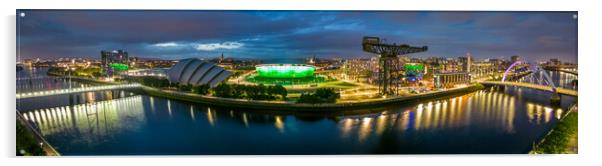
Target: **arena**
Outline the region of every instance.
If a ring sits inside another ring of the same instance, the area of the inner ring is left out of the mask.
[[[263,65],[257,65],[256,68],[257,75],[260,77],[271,78],[303,78],[310,77],[314,76],[315,68],[314,66],[299,64],[267,64]]]

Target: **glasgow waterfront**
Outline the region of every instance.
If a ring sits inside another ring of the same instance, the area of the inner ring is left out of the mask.
[[[16,155],[250,155],[343,154],[514,154],[577,153],[577,106],[578,90],[577,37],[577,12],[345,11],[251,11],[149,10],[63,10],[23,9],[16,11],[17,27],[16,95],[17,117]]]

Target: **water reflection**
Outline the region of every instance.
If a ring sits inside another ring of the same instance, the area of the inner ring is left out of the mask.
[[[284,133],[285,129],[284,131],[284,123],[281,116],[275,116],[275,121],[274,125],[278,130],[279,132]]]
[[[516,108],[521,106],[515,104],[515,97],[509,95],[501,92],[492,92],[480,91],[475,93],[468,95],[418,104],[411,109],[395,113],[385,112],[374,117],[343,117],[339,122],[342,137],[351,137],[355,134],[360,142],[365,140],[371,135],[378,136],[382,135],[385,129],[392,129],[401,132],[427,130],[445,130],[453,128],[460,128],[468,126],[472,123],[485,124],[489,124],[488,127],[498,128],[510,134],[515,131],[514,123],[516,112]],[[528,108],[533,107],[534,103],[529,103]],[[536,119],[539,117],[531,117],[528,119]],[[359,127],[356,131],[354,129]]]
[[[544,123],[549,123],[553,117],[557,119],[560,119],[562,115],[563,111],[561,108],[554,109],[540,104],[537,104],[529,102],[527,104],[527,116],[530,124],[531,123],[536,124],[538,125]]]
[[[216,117],[215,113],[210,109],[212,108],[207,108],[207,120],[211,126],[215,126]]]
[[[566,103],[571,103],[574,99],[563,100],[564,105],[559,108],[549,106],[548,92],[508,87],[501,91],[484,90],[464,95],[435,100],[427,100],[417,103],[401,103],[397,106],[374,108],[376,113],[357,115],[318,116],[300,115],[287,115],[276,112],[262,113],[240,109],[215,107],[120,91],[93,92],[43,98],[21,99],[19,106],[27,119],[37,126],[51,144],[58,148],[62,154],[198,154],[313,154],[388,153],[522,153],[531,146],[532,142],[547,132],[565,112]]]
[[[23,112],[24,118],[36,126],[43,135],[60,135],[65,133],[76,134],[79,141],[88,141],[101,140],[105,137],[112,137],[118,132],[135,130],[140,127],[140,124],[145,123],[145,119],[141,96],[133,96],[106,101],[69,106],[41,109]]]

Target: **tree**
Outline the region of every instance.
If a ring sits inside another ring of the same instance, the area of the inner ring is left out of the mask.
[[[223,84],[220,84],[214,88],[213,87],[214,94],[213,94],[214,96],[227,98],[231,97],[231,90],[232,92],[230,85],[221,83]]]
[[[281,96],[282,100],[286,100],[286,97],[288,93],[287,92],[286,88],[285,88],[281,85],[275,85],[277,86],[273,86],[273,89],[275,93],[273,94],[277,94]]]
[[[91,76],[92,75],[94,77],[101,77],[102,75],[102,73],[100,72],[92,72]]]
[[[218,97],[237,98],[243,98],[255,100],[276,100],[280,95],[283,100],[286,100],[287,91],[284,87],[280,85],[274,86],[267,86],[262,84],[258,85],[244,85],[232,84],[233,85],[226,84],[223,85],[221,84],[212,89],[213,95]]]
[[[192,85],[179,85],[178,90],[181,91],[191,91],[192,89]]]
[[[297,103],[335,103],[337,98],[341,97],[340,96],[333,88],[318,88],[315,93],[311,94],[305,94],[307,93],[302,94],[300,98],[297,101]]]
[[[201,84],[203,85],[193,86],[192,88],[192,92],[197,94],[206,95],[210,92],[209,91],[210,88],[208,84]]]

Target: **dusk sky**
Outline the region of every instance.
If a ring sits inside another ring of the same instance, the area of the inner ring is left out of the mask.
[[[576,12],[385,12],[369,11],[359,12],[337,11],[161,11],[61,10],[19,10],[18,15],[18,50],[23,58],[33,58],[84,57],[99,58],[101,50],[123,49],[129,52],[130,56],[169,59],[176,59],[192,57],[205,58],[217,57],[223,52],[226,57],[269,59],[280,58],[333,57],[351,58],[358,57],[366,58],[373,55],[362,51],[361,42],[363,36],[377,36],[389,42],[402,43],[418,46],[428,46],[429,50],[423,53],[411,54],[410,57],[457,57],[466,55],[468,52],[478,59],[505,57],[507,59],[513,55],[519,55],[530,61],[558,58],[564,61],[577,62],[577,25]]]

